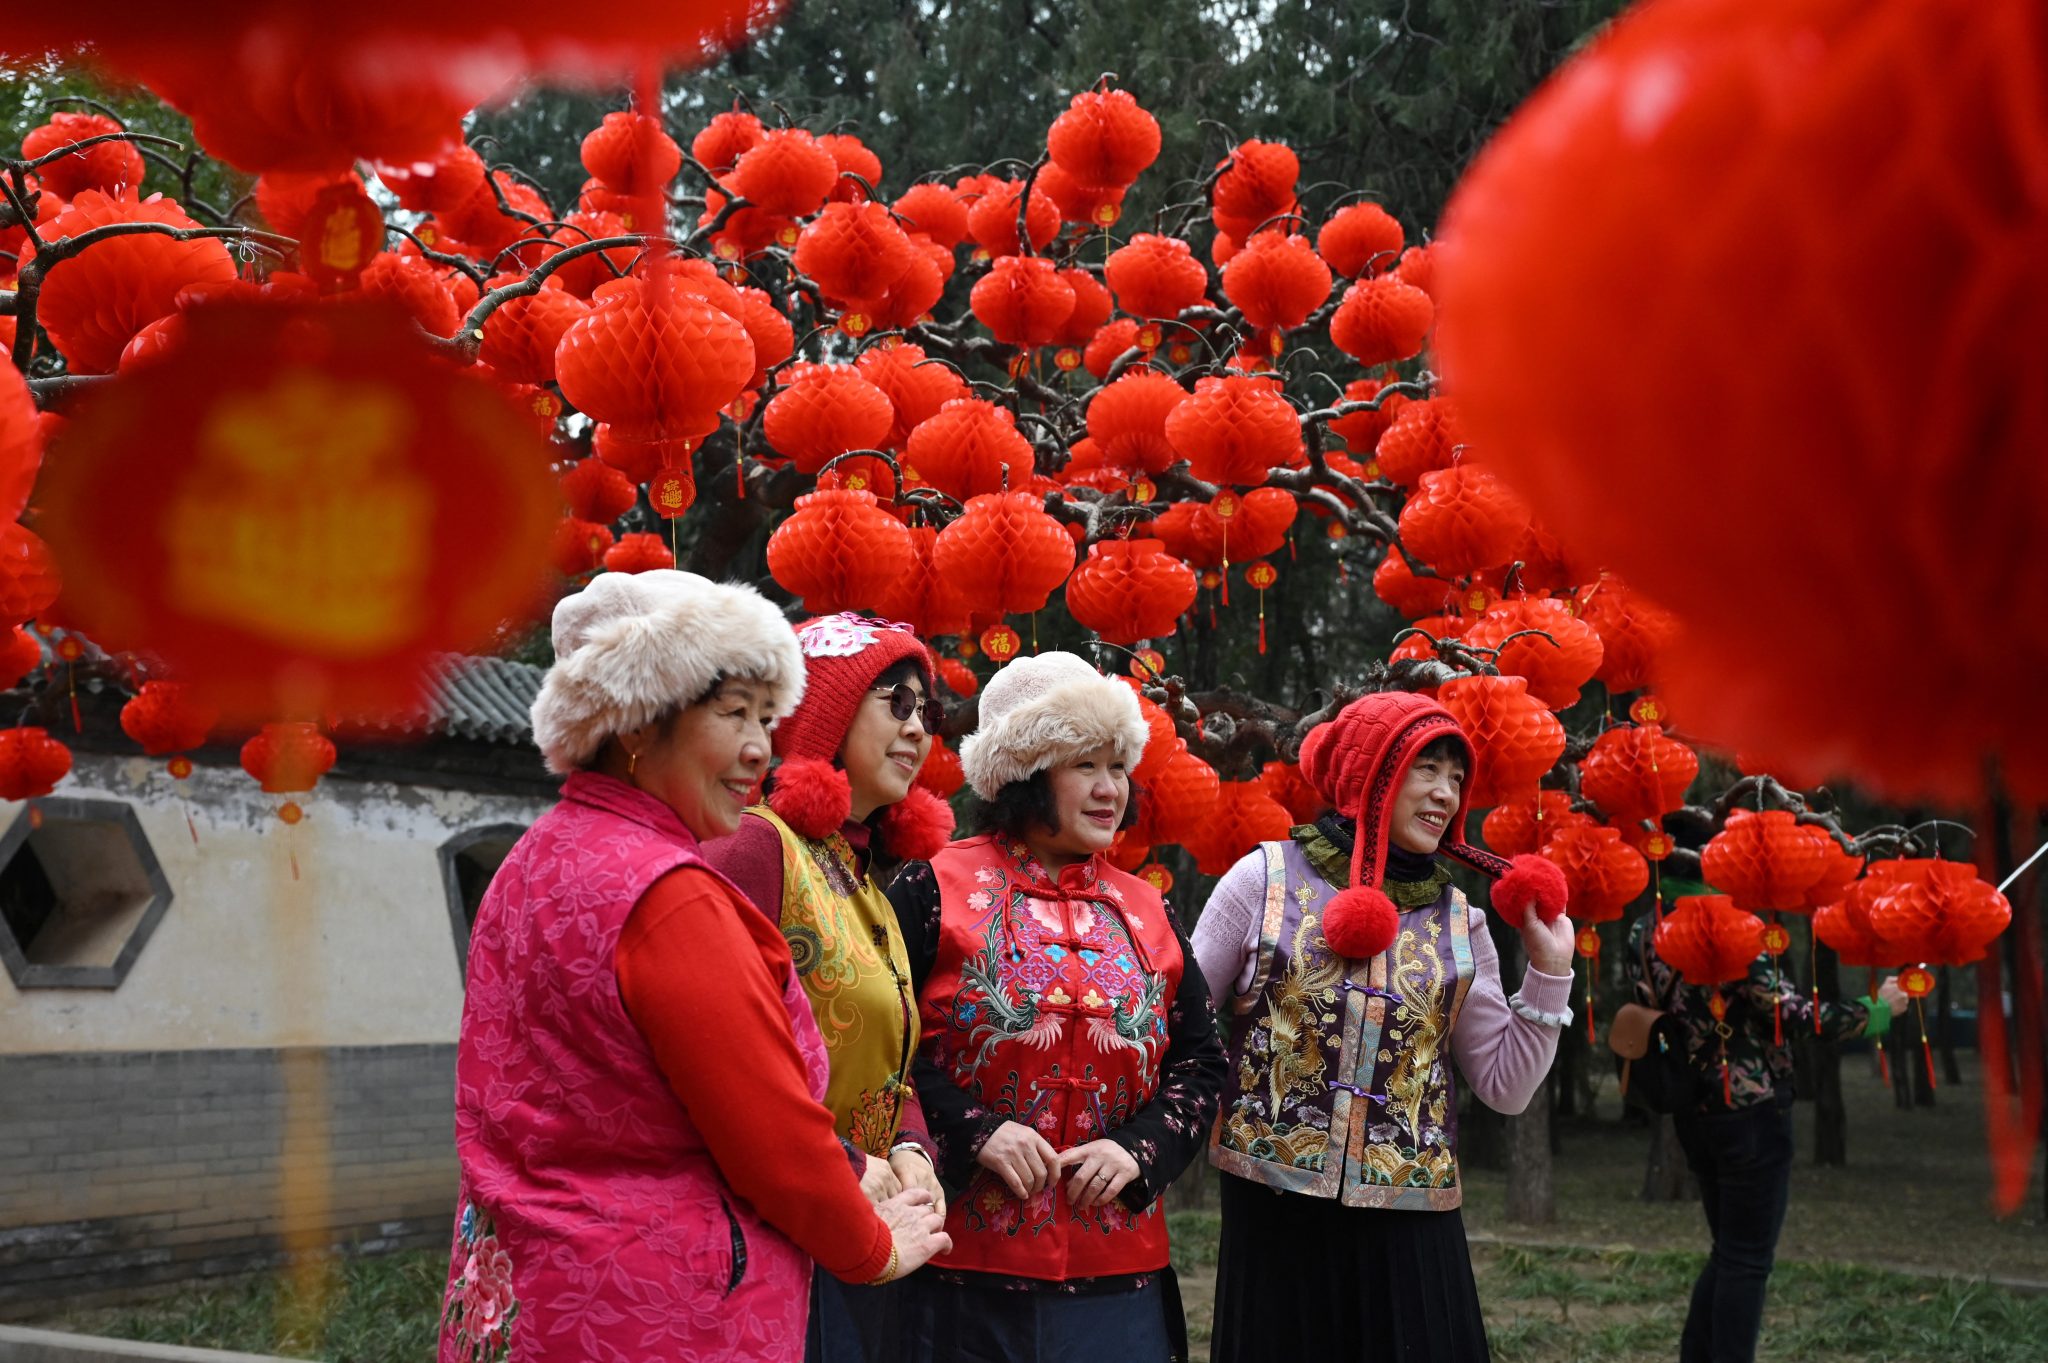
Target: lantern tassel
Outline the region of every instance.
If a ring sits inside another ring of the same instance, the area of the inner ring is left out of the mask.
[[[184,811],[184,815],[192,841],[196,848],[200,842],[195,820],[188,805]]]
[[[1877,1040],[1878,1060],[1879,1058],[1881,1084],[1888,1087],[1891,1083],[1887,1047],[1882,1037]]]
[[[1597,950],[1589,959],[1588,974],[1586,986],[1586,1004],[1587,1038],[1589,1046],[1597,1045],[1594,1005],[1594,986],[1599,966],[1599,957]]]
[[[1257,653],[1262,656],[1266,654],[1267,649],[1266,621],[1263,595],[1263,589],[1259,594],[1259,609]]]
[[[740,501],[746,499],[746,489],[744,471],[744,455],[736,451],[735,462],[737,497]]]
[[[669,521],[671,536],[671,545],[672,557],[675,568],[680,569],[680,557],[677,525],[681,517],[671,517]]]
[[[1822,1035],[1820,993],[1818,985],[1817,950],[1818,940],[1817,935],[1809,931],[1809,975],[1812,998],[1813,1027],[1816,1036]]]
[[[1937,1088],[1936,1077],[1930,1037],[1928,1035],[1925,1022],[1923,1000],[1917,996],[1914,1001],[1917,1021],[1920,1029],[1925,1067],[1930,1094]]]
[[[1720,1068],[1723,1090],[1724,1106],[1733,1109],[1732,1094],[1732,1078],[1730,1068],[1727,1061],[1725,1040],[1723,1041],[1721,1051]]]
[[[1778,955],[1774,953],[1772,959],[1774,1045],[1782,1047],[1785,1043],[1782,1021],[1781,984],[1780,964]]]
[[[69,695],[69,705],[75,733],[82,733],[82,721],[75,680],[75,665],[67,661],[67,683]]]
[[[1221,590],[1222,604],[1227,607],[1229,603],[1230,562],[1228,542],[1229,519],[1225,518],[1222,523],[1221,543],[1222,573]]]

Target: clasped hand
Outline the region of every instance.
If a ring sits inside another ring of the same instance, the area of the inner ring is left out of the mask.
[[[979,1163],[1002,1180],[1013,1196],[1028,1202],[1070,1170],[1067,1187],[1068,1201],[1077,1210],[1089,1210],[1112,1203],[1140,1172],[1137,1162],[1118,1142],[1100,1138],[1060,1153],[1033,1128],[1010,1120],[990,1135],[977,1157]]]

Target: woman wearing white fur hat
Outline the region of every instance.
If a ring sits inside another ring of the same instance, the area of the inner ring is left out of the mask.
[[[1048,653],[1011,662],[981,690],[979,729],[961,745],[962,767],[982,805],[979,833],[903,870],[890,889],[919,989],[922,1038],[914,1077],[953,1197],[946,1222],[954,1246],[913,1282],[909,1359],[1021,1358],[1159,1363],[1186,1353],[1160,1195],[1203,1146],[1225,1075],[1205,983],[1168,908],[1152,885],[1112,867],[1103,854],[1132,816],[1130,775],[1148,731],[1132,691],[1071,653]]]
[[[552,621],[555,659],[533,708],[534,734],[551,771],[566,777],[561,800],[520,839],[485,895],[472,936],[458,1059],[456,1132],[462,1187],[440,1348],[441,1363],[667,1357],[793,1363],[802,1356],[811,1261],[845,1280],[881,1282],[906,1274],[948,1244],[927,1191],[908,1191],[877,1208],[865,1196],[819,1099],[826,1087],[825,1053],[781,933],[698,855],[699,840],[732,832],[769,759],[768,724],[800,699],[804,672],[795,637],[776,609],[752,590],[673,571],[605,575],[558,604]]]

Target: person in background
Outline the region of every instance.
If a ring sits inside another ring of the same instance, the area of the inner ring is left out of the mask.
[[[517,843],[486,891],[472,934],[457,1063],[456,1130],[461,1188],[439,1348],[440,1363],[581,1363],[612,1357],[792,1363],[802,1355],[812,1261],[850,1282],[890,1282],[950,1246],[928,1192],[909,1189],[877,1206],[864,1196],[824,1105],[826,1056],[782,934],[699,854],[699,840],[732,832],[769,759],[768,725],[801,697],[804,666],[794,637],[776,609],[753,591],[674,571],[603,575],[558,603],[551,622],[555,657],[533,706],[534,735],[550,770],[566,777],[561,798]]]
[[[941,724],[930,654],[908,626],[847,613],[806,621],[795,634],[807,668],[804,699],[776,725],[772,743],[781,763],[770,778],[766,803],[746,811],[735,834],[706,844],[702,855],[779,924],[827,1051],[831,1072],[825,1097],[840,1136],[864,1167],[862,1186],[880,1203],[904,1187],[924,1188],[944,1210],[934,1151],[907,1067],[918,1040],[917,1007],[897,918],[872,873],[877,849],[894,862],[930,857],[951,837],[954,819],[947,804],[914,782]],[[816,1274],[806,1352],[808,1363],[889,1363],[899,1332],[897,1283],[867,1287]]]
[[[981,690],[978,730],[961,745],[962,769],[982,805],[979,833],[905,868],[890,888],[918,984],[923,1034],[914,1073],[948,1183],[956,1189],[946,1220],[955,1247],[909,1285],[912,1321],[904,1357],[914,1363],[1038,1360],[1042,1363],[1160,1363],[1185,1356],[1185,1331],[1159,1197],[1200,1150],[1224,1075],[1207,992],[1169,908],[1151,884],[1111,867],[1104,854],[1132,816],[1130,775],[1148,736],[1134,693],[1073,654],[1053,652],[1011,661]]]
[[[1422,695],[1384,692],[1359,698],[1305,737],[1300,772],[1335,812],[1259,848],[1225,873],[1199,919],[1192,943],[1203,974],[1231,1016],[1230,1075],[1210,1151],[1224,1178],[1212,1358],[1217,1363],[1349,1358],[1465,1363],[1489,1356],[1465,1234],[1455,1139],[1459,1075],[1489,1107],[1517,1114],[1544,1080],[1569,1013],[1572,939],[1561,872],[1537,858],[1509,863],[1466,844],[1464,788],[1475,768],[1471,743],[1450,713]],[[1486,916],[1455,887],[1439,852],[1498,878],[1490,900],[1518,924],[1529,964],[1516,994],[1507,997]]]
[[[1749,1363],[1755,1356],[1775,1250],[1789,1201],[1793,1148],[1791,1108],[1795,1095],[1791,1050],[1775,1037],[1815,1033],[1831,1043],[1863,1036],[1880,1041],[1908,1001],[1895,976],[1886,978],[1874,996],[1843,1003],[1817,1003],[1776,972],[1769,955],[1759,954],[1742,980],[1719,988],[1688,985],[1654,950],[1654,914],[1644,914],[1632,927],[1624,967],[1625,981],[1636,996],[1679,1017],[1686,1035],[1686,1055],[1694,1073],[1694,1100],[1673,1115],[1674,1129],[1698,1184],[1712,1243],[1708,1261],[1695,1282],[1680,1343],[1680,1363]],[[1716,1020],[1710,1006],[1717,995],[1725,1001],[1725,1016]]]

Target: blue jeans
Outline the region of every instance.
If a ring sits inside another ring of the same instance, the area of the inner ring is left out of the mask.
[[[1675,1130],[1697,1181],[1713,1242],[1709,1260],[1695,1283],[1680,1346],[1680,1363],[1752,1363],[1760,1334],[1767,1284],[1787,1207],[1793,1150],[1790,1103],[1774,1100],[1729,1112],[1676,1115]]]

